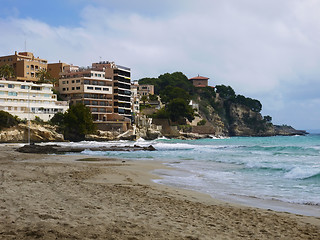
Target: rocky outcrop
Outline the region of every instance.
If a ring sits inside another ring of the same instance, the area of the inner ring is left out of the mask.
[[[145,147],[143,146],[136,146],[138,145],[130,146],[121,146],[99,147],[93,147],[89,148],[77,147],[68,147],[56,145],[47,145],[41,146],[43,145],[30,144],[32,145],[25,145],[22,147],[17,149],[18,152],[28,153],[47,154],[58,154],[73,153],[77,153],[81,152],[85,150],[98,151],[155,151],[156,149],[151,145]]]
[[[272,124],[268,123],[264,120],[259,112],[255,112],[245,106],[238,104],[230,104],[229,115],[230,122],[229,131],[229,135],[232,136],[271,136],[275,135],[275,131]]]
[[[90,141],[110,141],[117,140],[119,135],[119,132],[115,131],[107,131],[97,130],[95,134],[89,134],[85,136],[85,140]]]
[[[304,130],[297,130],[290,126],[284,125],[280,126],[278,125],[274,125],[275,133],[277,135],[288,136],[301,135],[305,135],[309,133]]]
[[[33,123],[31,123],[30,126],[30,141],[33,142],[60,142],[64,141],[64,139],[63,135],[58,133],[56,130],[56,128],[50,125],[41,125]],[[6,129],[1,130],[0,135],[0,142],[5,143],[7,143],[28,142],[28,138],[29,126],[30,125],[21,123],[17,125]]]

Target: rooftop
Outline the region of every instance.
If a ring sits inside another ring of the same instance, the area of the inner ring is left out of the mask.
[[[190,80],[208,80],[209,78],[197,75],[199,76],[188,79]]]

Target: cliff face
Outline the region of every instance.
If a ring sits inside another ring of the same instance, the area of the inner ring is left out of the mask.
[[[30,138],[31,142],[49,142],[54,141],[59,142],[64,141],[64,139],[63,135],[56,132],[55,128],[49,125],[43,126],[37,124],[31,123],[30,126]],[[24,142],[28,142],[28,124],[20,124],[6,129],[3,129],[0,133],[0,142],[5,143]]]
[[[276,135],[275,127],[272,124],[265,121],[260,113],[252,110],[248,107],[241,104],[233,103],[217,96],[214,99],[214,104],[207,104],[200,108],[199,113],[201,117],[207,121],[206,125],[201,127],[193,127],[194,132],[201,133],[209,133],[211,128],[211,134],[218,136],[272,136]],[[199,102],[203,101],[199,97]]]
[[[228,131],[230,136],[271,136],[275,135],[274,127],[271,123],[267,123],[263,118],[260,113],[252,111],[248,107],[238,104],[231,104],[229,110],[229,115],[230,123]]]

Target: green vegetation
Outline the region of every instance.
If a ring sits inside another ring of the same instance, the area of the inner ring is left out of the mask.
[[[185,123],[185,118],[186,118],[190,121],[192,121],[194,118],[194,111],[192,108],[184,99],[180,98],[175,98],[169,102],[166,106],[166,111],[168,112],[169,118],[171,121],[180,123],[181,124]]]
[[[194,118],[194,112],[191,106],[188,105],[191,99],[191,94],[194,90],[193,86],[186,76],[180,72],[176,72],[171,74],[168,73],[161,75],[157,78],[145,78],[139,80],[139,84],[153,84],[155,87],[155,93],[160,95],[161,100],[166,106],[153,115],[154,118],[170,119],[172,123],[177,124],[185,124],[186,120],[192,121]],[[152,97],[155,98],[155,96]]]
[[[0,78],[3,77],[7,79],[11,78],[15,76],[14,68],[10,65],[6,64],[0,67]]]
[[[216,114],[223,123],[226,130],[231,132],[234,125],[243,124],[252,129],[258,134],[262,131],[266,130],[266,127],[271,124],[272,117],[266,115],[262,121],[257,115],[251,114],[249,115],[253,117],[245,116],[241,119],[235,115],[234,111],[238,111],[233,105],[244,106],[243,111],[252,111],[256,113],[260,113],[262,109],[262,104],[258,100],[246,97],[242,95],[237,95],[231,86],[219,85],[212,87],[195,88],[185,75],[179,71],[174,73],[168,73],[161,75],[157,78],[144,78],[139,80],[139,84],[151,84],[155,86],[155,93],[160,96],[162,103],[166,105],[151,116],[154,118],[165,119],[169,119],[172,125],[186,125],[186,120],[193,121],[195,113],[189,104],[191,100],[199,104],[199,117],[205,118],[196,125],[200,126],[214,123]]]
[[[161,75],[157,78],[144,78],[139,80],[139,85],[145,84],[149,84],[154,85],[156,95],[159,95],[161,90],[165,89],[167,86],[178,87],[182,89],[183,89],[190,94],[194,91],[194,88],[192,84],[185,75],[181,72],[175,72],[171,74],[170,73],[166,73]]]
[[[95,125],[94,127],[92,116],[89,108],[82,104],[77,104],[71,106],[66,113],[62,114],[63,113],[58,113],[54,115],[54,117],[49,121],[53,124],[58,125],[63,133],[66,140],[77,141],[81,141],[85,139],[85,135],[91,133],[95,132]]]
[[[40,70],[36,72],[36,76],[38,79],[38,83],[51,83],[51,84],[55,83],[56,80],[53,78],[51,76],[45,69],[40,69]]]
[[[21,121],[17,118],[19,117],[14,116],[9,113],[5,111],[0,110],[0,130],[4,129],[2,128],[8,128],[16,125]]]
[[[219,96],[224,99],[228,101],[230,102],[228,103],[234,103],[243,105],[249,107],[252,111],[256,112],[260,112],[262,109],[262,105],[259,100],[249,98],[242,95],[236,95],[234,89],[233,91],[232,87],[223,85],[217,85],[216,88],[216,92],[219,93]]]
[[[203,119],[197,123],[197,126],[204,126],[206,124],[206,120],[204,119]]]

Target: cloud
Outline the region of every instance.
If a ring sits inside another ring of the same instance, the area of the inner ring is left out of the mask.
[[[190,77],[200,74],[210,77],[211,85],[220,84],[231,85],[238,93],[260,99],[264,106],[266,114],[275,114],[281,119],[286,119],[281,113],[298,101],[305,102],[306,111],[310,111],[318,102],[320,63],[320,24],[318,14],[320,10],[320,2],[315,0],[253,1],[220,0],[212,1],[207,0],[151,1],[140,0],[136,1],[104,1],[100,0],[79,2],[83,5],[82,10],[76,14],[80,19],[79,24],[75,27],[50,25],[31,16],[27,18],[14,17],[0,20],[0,30],[5,33],[5,37],[0,39],[0,52],[5,55],[24,48],[24,39],[27,39],[27,49],[52,62],[60,60],[77,65],[85,66],[101,59],[115,61],[119,64],[131,67],[133,78],[154,77],[165,72],[182,71]],[[298,114],[294,123],[301,124],[307,123]],[[68,0],[68,6],[75,4],[75,0]],[[313,110],[313,114],[316,119],[320,115]]]

